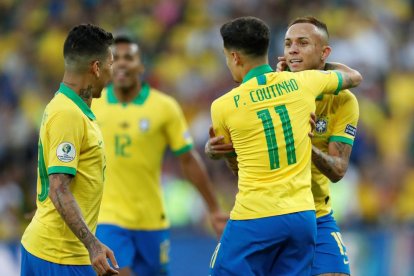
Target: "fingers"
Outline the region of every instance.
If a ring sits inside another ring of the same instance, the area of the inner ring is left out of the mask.
[[[215,137],[215,134],[214,130],[212,126],[210,126],[209,131],[209,137],[211,138]]]
[[[101,260],[101,267],[104,269],[103,274],[104,275],[114,275],[118,274],[118,271],[114,269],[111,267],[110,266],[108,262],[105,257],[105,259]]]
[[[223,139],[224,141],[224,136],[216,136],[218,137],[213,137],[209,139],[209,142],[210,146],[218,145],[218,144],[222,142]]]
[[[119,267],[114,254],[112,253],[114,252],[108,249],[107,252],[106,256],[107,254],[107,256],[110,260],[112,264],[115,268],[119,268]]]
[[[278,61],[286,61],[286,58],[283,56],[279,56],[278,59]]]

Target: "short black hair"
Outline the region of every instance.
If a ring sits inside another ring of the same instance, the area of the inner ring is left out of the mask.
[[[118,44],[124,43],[129,44],[134,44],[138,45],[138,42],[134,39],[131,37],[127,35],[119,35],[115,37],[114,42],[115,45]]]
[[[265,22],[260,19],[255,17],[248,16],[238,18],[226,23],[221,27],[220,32],[223,39],[225,49],[234,49],[242,51],[244,54],[249,55],[255,57],[260,57],[266,55],[268,51],[269,43],[270,32],[269,28]]]
[[[308,23],[313,25],[317,27],[317,29],[318,29],[326,34],[327,38],[329,38],[329,34],[328,29],[326,24],[315,17],[311,16],[305,16],[303,17],[299,17],[295,19],[289,23],[288,28],[289,28],[293,25],[300,23]]]
[[[69,33],[65,41],[63,52],[64,58],[67,65],[75,67],[83,66],[86,64],[78,64],[84,62],[88,62],[92,59],[102,60],[108,55],[108,48],[113,44],[114,40],[112,34],[97,26],[90,24],[81,24],[74,27]]]

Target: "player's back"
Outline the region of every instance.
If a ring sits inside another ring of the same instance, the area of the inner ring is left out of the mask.
[[[315,110],[315,87],[309,82],[311,76],[307,73],[292,73],[288,72],[278,73],[269,72],[264,74],[260,74],[244,82],[239,86],[215,101],[212,106],[213,123],[219,135],[223,135],[233,143],[237,156],[239,171],[239,192],[236,198],[236,203],[231,215],[232,219],[249,219],[290,213],[307,210],[314,210],[313,198],[311,191],[311,142],[308,136],[310,129],[309,119],[311,112]],[[327,82],[333,91],[338,84],[337,76]],[[325,74],[314,70],[311,74]]]

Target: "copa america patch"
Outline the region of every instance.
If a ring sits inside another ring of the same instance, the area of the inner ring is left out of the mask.
[[[354,137],[356,136],[356,134],[357,128],[349,124],[348,124],[345,129],[345,133],[350,135]]]
[[[62,142],[58,147],[56,153],[58,159],[63,162],[70,162],[74,160],[76,155],[76,150],[73,144],[72,144],[68,142]]]

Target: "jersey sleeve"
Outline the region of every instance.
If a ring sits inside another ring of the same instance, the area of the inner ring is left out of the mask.
[[[48,164],[47,171],[49,175],[52,174],[60,173],[76,175],[80,152],[85,129],[83,119],[80,114],[75,111],[69,110],[62,110],[62,111],[55,113],[50,119],[47,124],[47,130],[48,148],[43,149],[48,152]]]
[[[212,103],[211,108],[211,112],[212,126],[215,133],[215,136],[223,136],[224,138],[223,143],[227,143],[231,142],[231,138],[230,133],[228,127],[225,122],[224,117],[225,119],[225,115],[224,113],[226,109],[222,107],[220,107],[221,103],[217,100]],[[230,153],[229,156],[235,156],[235,152],[234,154]]]
[[[357,129],[357,125],[359,117],[359,109],[358,102],[356,98],[353,94],[349,93],[349,97],[343,102],[337,110],[335,116],[336,118],[334,128],[328,142],[340,142],[348,144],[352,146],[356,135]]]
[[[193,141],[186,122],[184,115],[180,106],[175,100],[170,100],[168,108],[168,112],[166,112],[166,116],[168,116],[166,127],[166,132],[168,144],[173,153],[177,156],[187,152],[191,150],[193,146]]]
[[[321,94],[338,94],[342,87],[342,75],[340,72],[334,71],[310,70],[306,70],[298,73],[303,83],[308,89],[308,91],[312,93],[314,97],[316,97]]]

